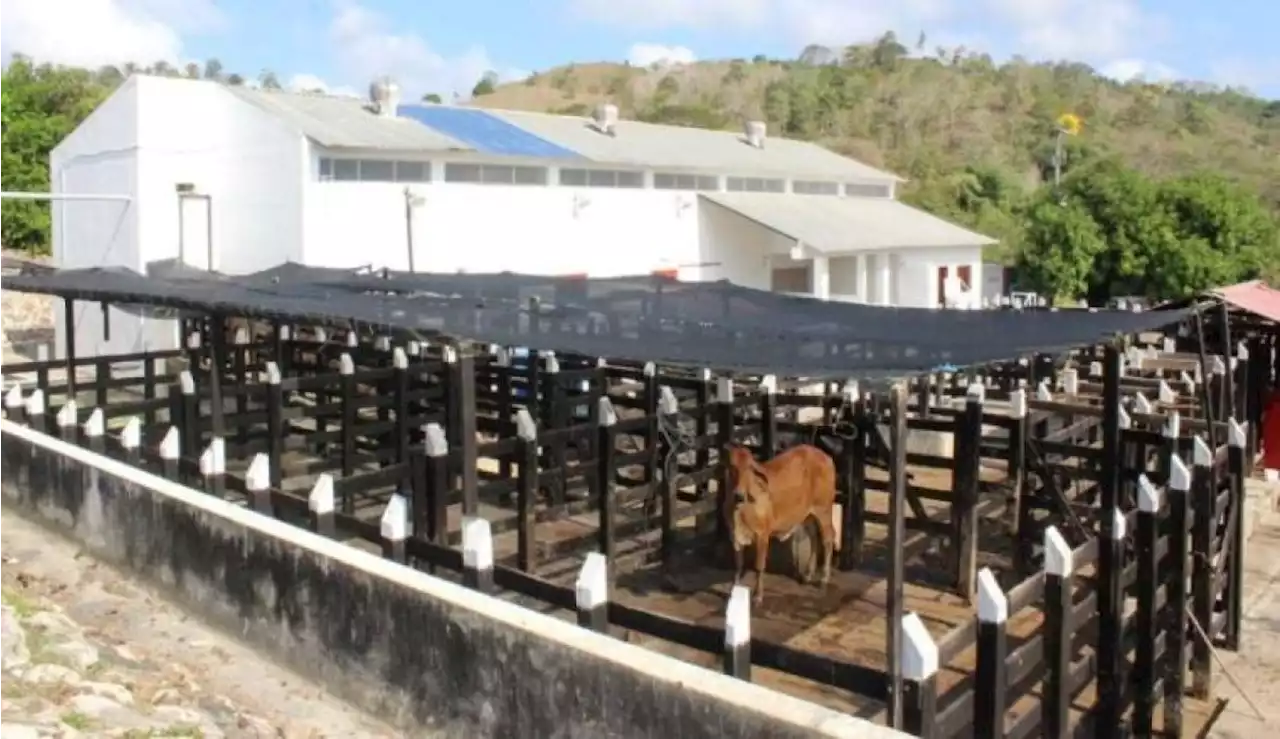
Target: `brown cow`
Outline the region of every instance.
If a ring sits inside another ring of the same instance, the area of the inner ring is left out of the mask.
[[[729,490],[725,502],[735,557],[735,585],[740,581],[744,571],[744,548],[755,544],[755,601],[758,605],[763,599],[763,578],[771,538],[786,541],[812,516],[818,520],[824,551],[822,586],[829,582],[833,552],[840,545],[835,536],[834,507],[836,492],[834,464],[828,455],[812,445],[800,445],[790,448],[764,463],[757,462],[747,449],[735,445],[728,448]],[[811,570],[803,575],[805,580],[813,574]]]

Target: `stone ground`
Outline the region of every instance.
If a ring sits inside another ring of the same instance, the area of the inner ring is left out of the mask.
[[[3,673],[0,677],[4,739],[35,737],[200,737],[317,739],[323,737],[361,738],[392,737],[400,735],[225,636],[210,629],[112,569],[81,554],[76,546],[5,510],[0,510],[3,594]]]
[[[1245,695],[1240,694],[1222,668],[1215,664],[1215,693],[1230,700],[1224,714],[1218,719],[1208,736],[1218,739],[1257,739],[1280,736],[1280,513],[1271,508],[1257,519],[1246,549],[1245,595],[1241,648],[1239,652],[1220,652],[1228,672],[1243,688]]]

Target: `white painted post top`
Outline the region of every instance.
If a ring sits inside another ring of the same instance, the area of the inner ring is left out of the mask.
[[[1152,483],[1145,474],[1139,477],[1138,482],[1138,506],[1140,511],[1147,513],[1154,513],[1158,512],[1163,504],[1163,490]]]
[[[751,592],[749,588],[743,585],[734,585],[726,609],[725,634],[725,644],[730,648],[750,643],[751,637]]]
[[[537,438],[537,429],[536,424],[527,409],[521,408],[517,410],[514,419],[514,424],[517,437],[527,441],[531,441]]]
[[[1044,565],[1046,573],[1054,576],[1063,577],[1071,575],[1074,571],[1074,553],[1069,544],[1056,526],[1050,526],[1045,530],[1044,539]]]
[[[106,430],[104,413],[101,408],[94,408],[82,427],[87,437],[98,437],[104,435]]]
[[[978,574],[978,617],[981,622],[997,624],[1006,622],[1008,618],[1008,599],[989,567],[984,567]]]
[[[135,416],[129,419],[121,431],[121,443],[124,448],[132,450],[140,448],[142,441],[142,425],[141,420]]]
[[[256,453],[245,474],[245,485],[250,492],[267,490],[270,486],[270,465],[268,456],[264,453]]]
[[[308,507],[313,514],[324,515],[333,513],[336,508],[336,500],[333,477],[327,473],[322,473],[318,477],[311,490],[308,497]]]
[[[937,646],[919,616],[915,612],[904,615],[902,624],[903,640],[903,648],[899,659],[903,678],[915,681],[922,681],[935,675],[939,668],[939,654]]]
[[[77,422],[78,412],[75,400],[68,400],[59,410],[56,416],[56,422],[59,427],[63,427],[74,426]]]
[[[408,518],[409,514],[407,499],[398,492],[391,495],[380,519],[380,532],[382,537],[389,541],[404,541],[408,535],[409,522]]]
[[[425,438],[425,444],[426,452],[429,456],[436,457],[447,455],[449,447],[444,430],[438,423],[430,423],[423,427]]]
[[[22,389],[20,384],[14,383],[5,394],[5,407],[10,409],[21,408],[26,403],[23,394]]]
[[[1212,451],[1202,436],[1198,435],[1193,438],[1193,454],[1192,452],[1193,465],[1201,467],[1208,467],[1212,465],[1213,455]]]
[[[594,609],[605,604],[608,599],[608,564],[607,559],[601,552],[589,552],[580,570],[575,583],[575,601],[578,608],[584,610]]]
[[[159,453],[162,459],[171,461],[179,459],[181,450],[181,436],[178,427],[174,426],[170,426],[162,440],[159,447]]]
[[[467,568],[477,570],[485,570],[492,569],[494,562],[492,535],[490,521],[481,517],[468,517],[463,518],[462,525],[462,543],[464,564]]]
[[[1178,455],[1174,454],[1170,460],[1170,469],[1169,484],[1170,488],[1183,492],[1189,491],[1191,484],[1191,475],[1189,469]]]
[[[660,387],[659,394],[658,409],[660,414],[665,415],[672,415],[677,413],[679,409],[679,403],[674,391],[671,387],[665,385]]]

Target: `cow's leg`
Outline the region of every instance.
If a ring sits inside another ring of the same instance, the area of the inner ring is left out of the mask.
[[[828,585],[830,579],[836,534],[833,520],[834,508],[830,508],[823,514],[816,516],[820,526],[824,557],[823,564],[823,573],[821,582],[824,587]],[[816,559],[816,550],[814,555]]]
[[[763,584],[770,542],[770,536],[766,533],[756,534],[755,547],[755,569],[756,573],[755,590],[755,603],[758,607],[763,601]]]
[[[745,566],[745,559],[743,547],[735,541],[733,544],[733,548],[735,568],[734,573],[734,586],[738,585],[741,581]]]

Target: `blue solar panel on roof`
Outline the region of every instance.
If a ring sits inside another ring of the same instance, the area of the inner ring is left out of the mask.
[[[455,108],[439,106],[403,105],[398,108],[398,115],[414,120],[444,134],[460,141],[483,153],[542,158],[580,158],[579,154],[537,136],[481,110]]]

